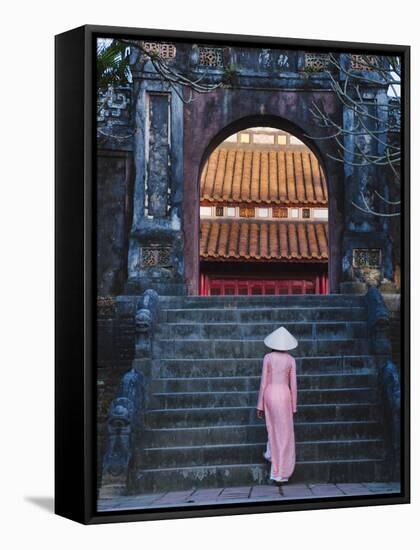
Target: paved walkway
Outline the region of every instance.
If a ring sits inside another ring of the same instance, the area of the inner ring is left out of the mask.
[[[398,493],[400,489],[399,483],[385,483],[372,482],[368,483],[316,484],[287,484],[280,487],[273,485],[264,485],[241,487],[215,488],[168,492],[160,493],[103,498],[98,501],[98,511],[117,511],[135,509],[183,506],[194,505],[236,503],[253,501],[257,502],[266,501],[283,501],[299,499],[322,498]]]

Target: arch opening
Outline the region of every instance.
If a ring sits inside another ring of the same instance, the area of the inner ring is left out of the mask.
[[[276,125],[250,117],[223,130],[207,147],[201,166],[199,182],[200,190],[199,211],[200,221],[199,256],[199,295],[257,295],[328,294],[329,229],[328,224],[328,187],[324,168],[316,152],[295,133]]]

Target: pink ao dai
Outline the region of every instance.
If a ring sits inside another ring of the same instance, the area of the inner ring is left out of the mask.
[[[264,411],[265,418],[268,435],[268,450],[271,455],[271,479],[278,480],[283,479],[287,480],[293,473],[295,466],[295,444],[293,415],[297,408],[297,387],[295,359],[286,352],[274,351],[265,355],[263,362],[262,374],[257,406],[257,409]]]

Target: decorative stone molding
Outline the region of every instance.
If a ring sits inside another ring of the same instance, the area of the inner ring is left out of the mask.
[[[130,141],[134,134],[131,126],[132,84],[126,84],[124,85],[110,85],[106,88],[99,88],[97,92],[97,133],[98,139],[102,142],[104,141],[112,146],[117,147],[130,144]]]
[[[116,87],[111,85],[106,88],[99,88],[97,100],[98,108],[98,115],[97,117],[98,123],[106,123],[108,126],[116,123],[123,124],[124,122],[123,118],[127,118],[128,112],[131,102],[131,87],[127,86],[120,86]]]

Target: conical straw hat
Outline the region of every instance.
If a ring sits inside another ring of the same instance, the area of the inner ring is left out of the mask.
[[[280,327],[268,335],[264,340],[264,344],[269,348],[280,351],[284,351],[291,350],[297,347],[298,343],[297,341],[287,329],[283,327]]]

